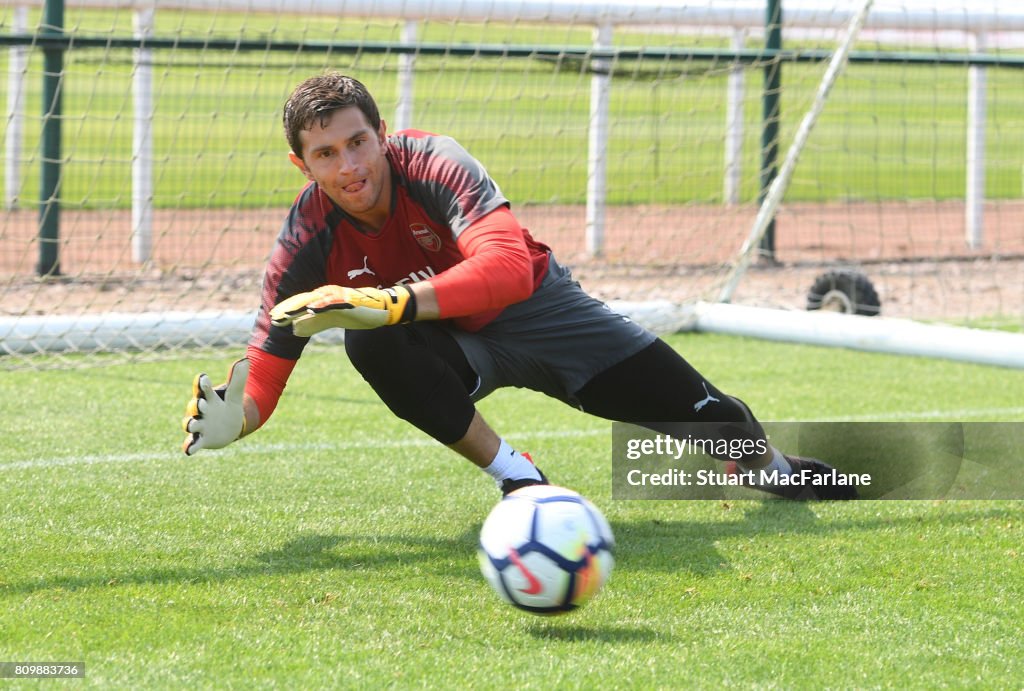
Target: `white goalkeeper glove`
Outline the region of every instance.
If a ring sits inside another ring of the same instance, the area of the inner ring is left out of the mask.
[[[274,307],[270,313],[272,324],[278,327],[292,327],[293,333],[298,336],[307,337],[329,328],[366,329],[412,321],[416,315],[416,300],[411,291],[403,286],[395,286],[387,289],[369,288],[352,288],[333,285],[327,285],[310,292],[298,294],[283,301]]]
[[[248,359],[243,358],[233,363],[226,383],[214,388],[207,374],[203,373],[196,376],[193,382],[193,397],[187,406],[182,425],[185,432],[189,434],[182,445],[185,455],[193,455],[197,450],[223,448],[241,437],[245,431],[245,419],[243,400],[250,364]]]

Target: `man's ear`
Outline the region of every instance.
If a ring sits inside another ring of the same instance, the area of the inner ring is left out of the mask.
[[[293,165],[299,169],[308,180],[314,181],[314,178],[302,159],[291,150],[288,154],[289,159]]]
[[[387,126],[385,120],[381,119],[380,124],[378,129],[378,133],[379,141],[383,144],[385,140],[387,131]]]

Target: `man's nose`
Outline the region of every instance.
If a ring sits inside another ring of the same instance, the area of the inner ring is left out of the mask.
[[[353,152],[343,151],[339,157],[339,173],[343,174],[352,172],[357,166],[358,160]]]

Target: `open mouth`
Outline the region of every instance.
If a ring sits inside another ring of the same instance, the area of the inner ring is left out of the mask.
[[[366,184],[366,180],[364,179],[352,183],[342,188],[346,193],[352,194],[357,193],[363,189]]]

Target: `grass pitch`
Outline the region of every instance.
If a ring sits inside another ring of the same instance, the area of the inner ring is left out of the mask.
[[[196,370],[222,377],[234,356],[68,371],[5,373],[0,413],[7,442],[0,451],[0,661],[84,661],[87,686],[144,687],[568,687],[1012,687],[1024,676],[1018,645],[1023,598],[1020,502],[934,501],[799,504],[776,501],[619,502],[610,498],[610,425],[527,391],[501,390],[480,406],[492,423],[518,447],[530,451],[554,481],[580,490],[605,511],[617,536],[616,568],[604,593],[580,611],[551,619],[525,614],[502,604],[477,571],[476,533],[498,495],[487,477],[393,417],[355,373],[340,350],[317,349],[304,356],[274,417],[260,433],[224,450],[186,458],[177,451],[179,421]],[[894,419],[1021,420],[1024,372],[692,334],[668,339],[718,386],[746,398],[763,419]]]

